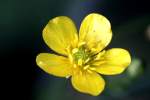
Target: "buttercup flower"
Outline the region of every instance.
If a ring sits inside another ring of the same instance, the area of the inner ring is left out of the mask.
[[[61,16],[54,18],[48,22],[43,31],[43,37],[46,44],[53,50],[58,54],[45,53],[41,53],[37,56],[36,61],[38,66],[46,72],[55,76],[62,77],[70,77],[73,87],[78,91],[96,96],[100,94],[103,90],[105,86],[105,82],[101,75],[99,74],[106,75],[114,75],[122,73],[127,67],[130,64],[131,60],[130,55],[127,50],[126,50],[119,48],[113,48],[106,51],[103,49],[110,43],[112,36],[112,34],[110,22],[103,16],[99,14],[95,13],[92,13],[85,17],[85,18],[82,22],[79,32],[79,35],[75,26],[75,25],[71,19],[65,16]]]

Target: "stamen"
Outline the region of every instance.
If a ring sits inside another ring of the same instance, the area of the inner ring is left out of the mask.
[[[71,63],[73,62],[73,58],[71,54],[68,54],[69,59]]]
[[[78,60],[78,65],[81,66],[82,66],[83,62],[83,60],[81,59]]]
[[[86,65],[86,66],[82,68],[85,70],[89,68],[89,65]]]
[[[68,57],[71,63],[73,62],[73,58],[70,51],[70,46],[67,46],[67,48],[65,48],[68,54]]]
[[[79,47],[85,44],[85,42],[81,42],[78,44],[78,48]]]
[[[80,50],[77,48],[76,48],[72,50],[73,55],[74,54]]]
[[[75,64],[72,66],[75,68],[77,68],[77,65]]]
[[[66,49],[67,53],[70,53],[70,46],[68,46],[64,49]]]
[[[101,59],[101,57],[105,54],[105,50],[101,51],[103,52],[98,53],[98,55],[97,55],[95,60],[97,60]]]
[[[91,58],[87,58],[85,61],[86,64],[90,59]]]
[[[106,63],[106,61],[102,60],[98,62],[96,62],[92,65],[98,66],[102,64]]]
[[[95,71],[97,69],[95,68],[91,67],[88,69]]]
[[[97,51],[97,49],[95,48],[91,48],[92,53],[93,52]]]
[[[94,73],[90,70],[87,70],[87,72],[92,73]]]

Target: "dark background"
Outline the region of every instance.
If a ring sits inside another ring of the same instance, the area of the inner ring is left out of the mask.
[[[6,100],[9,98],[16,100],[72,100],[110,100],[117,99],[130,100],[148,100],[150,91],[150,40],[150,31],[148,31],[148,25],[150,29],[150,9],[148,0],[0,0],[0,39],[1,77],[1,92],[4,98],[0,100]],[[79,28],[81,22],[84,17],[91,12],[96,12],[101,14],[107,17],[110,21],[112,25],[112,29],[114,34],[112,41],[108,48],[117,47],[125,48],[130,51],[132,57],[140,59],[142,62],[143,73],[134,80],[128,88],[126,87],[125,95],[115,96],[110,93],[114,91],[109,91],[106,86],[106,90],[98,97],[94,97],[87,95],[78,93],[72,89],[70,82],[67,80],[58,78],[48,75],[36,66],[35,59],[37,54],[43,52],[50,52],[49,48],[47,47],[42,38],[42,31],[47,22],[54,17],[62,15],[71,17],[75,22],[78,28]]]

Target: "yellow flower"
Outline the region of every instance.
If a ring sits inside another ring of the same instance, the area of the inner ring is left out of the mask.
[[[43,31],[43,37],[46,44],[53,50],[58,54],[42,53],[41,53],[37,56],[36,61],[38,66],[46,72],[55,76],[62,77],[71,77],[71,81],[74,88],[79,91],[85,93],[95,96],[99,95],[103,90],[105,86],[105,82],[104,80],[100,75],[100,74],[107,75],[113,75],[122,73],[130,63],[131,61],[130,55],[127,50],[126,50],[119,48],[113,48],[107,51],[103,50],[110,42],[112,37],[112,34],[110,22],[103,16],[99,14],[95,13],[92,13],[85,17],[85,18],[82,23],[79,32],[79,36],[75,25],[71,19],[65,16],[60,16],[53,19],[49,21],[49,22],[46,26]]]

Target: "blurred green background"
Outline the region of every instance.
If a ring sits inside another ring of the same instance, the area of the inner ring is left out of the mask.
[[[10,98],[16,100],[138,100],[149,100],[150,88],[150,22],[150,11],[149,4],[148,0],[94,0],[0,0],[0,50],[2,74],[3,78],[1,83],[4,85],[0,85],[5,89],[0,90],[6,95],[4,100],[8,100],[6,98]],[[42,38],[42,31],[44,27],[48,22],[48,21],[54,17],[62,15],[72,18],[75,22],[78,28],[79,28],[81,22],[86,15],[93,12],[96,12],[101,14],[108,18],[112,26],[113,36],[112,40],[110,44],[106,49],[114,47],[120,47],[129,50],[131,54],[132,58],[132,63],[129,67],[123,74],[114,76],[103,76],[106,81],[106,87],[102,94],[96,97],[80,93],[75,91],[72,87],[69,79],[65,79],[52,76],[45,73],[45,72],[38,68],[35,62],[36,55],[41,52],[51,52],[51,50],[47,47]]]

